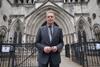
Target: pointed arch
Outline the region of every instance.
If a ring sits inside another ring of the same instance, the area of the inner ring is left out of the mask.
[[[88,30],[90,25],[89,24],[83,16],[80,16],[78,20],[75,25],[76,25],[76,29],[78,32],[79,28],[79,25],[83,26],[87,26],[82,29],[85,29],[87,27]]]
[[[10,30],[19,31],[23,32],[23,26],[24,28],[23,23],[19,18],[17,18],[11,23],[10,28]]]
[[[28,18],[29,19],[25,21],[29,23],[26,23],[26,29],[25,33],[34,35],[34,33],[35,35],[38,29],[45,21],[45,16],[46,18],[45,14],[48,9],[51,9],[55,12],[56,16],[56,20],[55,21],[57,25],[63,29],[63,33],[66,34],[73,33],[71,32],[75,31],[74,27],[74,23],[71,21],[73,20],[72,17],[70,17],[67,13],[60,9],[51,5],[46,5],[48,6],[45,6],[42,8],[38,10],[36,10],[38,11],[34,13]],[[71,18],[71,19],[70,20],[70,18]],[[69,30],[70,30],[70,31],[69,32]]]
[[[76,24],[76,32],[78,32],[78,39],[80,40],[86,41],[90,39],[91,39],[90,33],[89,32],[90,30],[90,26],[88,22],[87,22],[83,16],[81,16],[78,20]],[[79,31],[80,31],[80,32],[79,33]],[[79,37],[79,35],[80,35],[80,36]],[[82,42],[83,41],[81,41],[81,42]]]
[[[10,28],[10,33],[13,35],[11,36],[13,39],[13,43],[21,43],[22,39],[22,35],[24,31],[23,28],[24,27],[22,21],[18,18],[17,18],[11,23]]]
[[[42,26],[46,20],[45,17],[46,19],[46,11],[50,10],[49,9],[54,11],[55,13],[56,19],[55,17],[55,22],[61,29],[62,27],[63,34],[65,38],[63,39],[68,39],[70,43],[70,36],[72,35],[69,35],[75,32],[74,23],[75,25],[74,20],[74,16],[70,14],[70,13],[63,9],[53,2],[49,1],[45,2],[41,5],[39,5],[41,6],[31,12],[27,15],[26,16],[24,21],[25,23],[25,33],[24,31],[25,36],[24,34],[25,40],[23,41],[28,42],[31,38],[32,36],[35,40],[34,36],[35,37],[38,30],[40,26]]]

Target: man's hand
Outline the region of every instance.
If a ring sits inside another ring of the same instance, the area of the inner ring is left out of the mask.
[[[51,47],[47,46],[45,47],[44,48],[44,52],[46,53],[50,53],[52,49]]]
[[[57,47],[55,46],[52,47],[52,52],[56,52],[57,51]]]

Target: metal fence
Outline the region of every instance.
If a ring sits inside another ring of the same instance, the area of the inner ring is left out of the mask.
[[[36,67],[37,66],[36,61],[36,47],[35,49],[34,44],[29,43],[25,44],[9,44],[5,43],[7,44],[1,43],[3,44],[0,44],[1,49],[0,52],[0,67]]]
[[[71,45],[72,55],[72,59],[73,61],[78,63],[82,65],[84,67],[100,67],[100,42],[85,42],[83,43],[76,43]]]
[[[37,67],[37,54],[35,53],[37,53],[34,42],[33,44],[29,43],[21,44],[11,44],[3,43],[1,44],[0,45],[0,67]],[[100,67],[100,42],[87,42],[83,43],[76,43],[71,45],[71,49],[72,55],[71,53],[72,59],[73,61],[80,64],[84,67]]]

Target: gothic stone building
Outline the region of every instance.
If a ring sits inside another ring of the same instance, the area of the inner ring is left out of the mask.
[[[78,42],[89,41],[100,41],[100,0],[0,0],[0,42],[4,42],[19,43],[33,43],[35,40],[36,35],[37,31],[41,25],[45,24],[45,12],[50,9],[54,10],[54,11],[56,15],[56,19],[55,21],[58,26],[62,28],[63,31],[64,41],[65,44],[69,44]]]

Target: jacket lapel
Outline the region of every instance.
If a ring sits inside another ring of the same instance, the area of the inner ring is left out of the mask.
[[[47,42],[47,44],[50,43],[49,35],[48,28],[49,27],[45,26],[45,34],[44,34],[46,38]]]
[[[53,29],[52,41],[53,41],[53,40],[57,34],[57,29],[55,25]]]
[[[48,29],[48,28],[49,27],[45,26],[44,30],[46,31],[44,31],[47,42],[47,44],[52,43],[54,39],[57,34],[57,29],[55,25],[53,28],[53,33],[52,38],[52,42],[50,42],[49,34]]]

